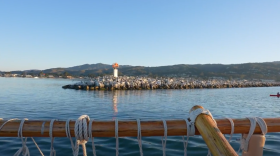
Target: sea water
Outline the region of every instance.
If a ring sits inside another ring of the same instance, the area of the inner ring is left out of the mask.
[[[100,120],[132,120],[139,119],[143,120],[180,119],[185,119],[192,106],[197,105],[201,105],[205,108],[210,110],[215,119],[228,117],[233,118],[237,118],[252,117],[256,116],[265,118],[270,117],[280,117],[280,100],[276,97],[270,97],[269,94],[275,94],[280,91],[280,87],[239,88],[219,89],[200,89],[178,90],[137,90],[115,91],[92,91],[61,89],[63,85],[74,83],[72,80],[60,79],[43,79],[21,78],[6,78],[0,77],[0,118],[9,119],[13,118],[44,119],[76,119],[81,115],[85,114],[89,115],[91,119]],[[130,156],[139,155],[139,151],[138,142],[136,137],[125,137],[119,139],[119,155]],[[143,137],[142,140],[144,155],[162,156],[162,150],[161,137]],[[98,156],[105,155],[115,155],[115,138],[103,138],[95,137],[96,152]],[[279,133],[270,133],[266,135],[266,141],[264,151],[264,156],[271,156],[280,155],[280,137]],[[188,155],[194,155],[203,156],[207,155],[208,149],[201,136],[195,136],[190,138],[188,146]],[[0,155],[13,155],[21,146],[20,138],[6,138],[0,138]],[[182,137],[178,136],[167,136],[166,155],[179,156],[183,155],[183,146]],[[70,140],[66,138],[55,138],[54,145],[57,156],[64,155],[72,155]],[[35,139],[45,155],[49,155],[51,138],[35,138]],[[28,139],[28,145],[31,155],[40,155],[32,140]],[[236,152],[239,148],[239,140],[240,134],[235,134],[231,143]],[[87,145],[87,154],[92,156],[91,141]]]

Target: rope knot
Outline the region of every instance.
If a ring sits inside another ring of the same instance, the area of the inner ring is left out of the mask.
[[[75,156],[78,156],[79,150],[79,145],[82,145],[83,151],[84,156],[88,155],[86,153],[86,148],[85,144],[87,143],[89,136],[88,137],[88,132],[87,123],[90,122],[90,119],[88,115],[83,115],[81,116],[76,120],[75,125],[75,130],[74,128],[76,140],[75,148],[73,152]]]
[[[187,156],[187,146],[189,138],[189,136],[194,136],[195,134],[195,121],[197,117],[201,114],[205,114],[210,116],[216,124],[217,124],[209,110],[199,108],[199,109],[194,110],[190,112],[188,117],[186,118],[188,119],[185,119],[187,127],[187,138],[186,142],[183,135],[182,139],[183,137],[184,151],[184,156]],[[208,155],[210,155],[210,151],[208,151]]]
[[[213,120],[216,124],[216,122],[213,117],[209,110],[199,108],[199,109],[194,110],[189,113],[189,118],[185,120],[187,124],[187,131],[189,136],[194,136],[195,134],[195,121],[197,117],[201,114],[205,114],[210,116]]]
[[[87,143],[87,141],[85,140],[78,140],[79,145],[82,145]]]

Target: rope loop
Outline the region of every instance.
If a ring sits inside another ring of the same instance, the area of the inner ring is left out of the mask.
[[[69,125],[70,121],[70,120],[69,118],[66,122],[65,127],[67,139],[68,137],[70,139],[72,151],[72,152],[74,156],[74,148],[75,148],[74,144],[72,140],[71,133]]]
[[[187,148],[189,137],[191,132],[190,132],[192,127],[191,124],[188,119],[185,119],[185,120],[187,127],[187,136],[186,134],[187,138],[185,142],[185,136],[182,136],[184,148],[184,156],[187,156]]]
[[[138,130],[137,134],[138,133],[137,137],[139,146],[140,154],[140,156],[143,156],[142,146],[141,133],[141,124],[140,119],[137,119],[137,124]]]
[[[92,142],[93,155],[96,156],[96,151],[94,143],[94,137],[92,135],[92,124],[94,120],[90,120],[88,131],[89,137],[91,138]]]
[[[164,137],[162,137],[162,141],[163,151],[163,156],[167,155],[166,154],[166,149],[167,135],[167,125],[165,120],[163,118],[162,122],[163,120],[164,132]]]
[[[6,124],[11,121],[16,120],[20,120],[16,118],[12,119],[10,119],[3,123],[0,127],[0,132],[1,130],[4,126]],[[3,120],[3,118],[0,118],[0,120]]]
[[[27,138],[26,136],[24,140],[22,133],[23,126],[25,121],[29,119],[25,118],[21,120],[18,131],[18,137],[21,138],[22,143],[22,147],[14,154],[14,156],[18,156],[22,153],[23,156],[30,156],[30,153],[28,148],[26,144],[27,140]]]
[[[267,133],[267,125],[265,121],[261,118],[260,117],[256,117],[256,120],[260,127],[263,135],[266,135]]]
[[[195,134],[195,122],[191,122],[189,119],[185,119],[187,127],[187,136],[194,136]]]
[[[50,156],[56,156],[56,152],[53,146],[54,138],[52,135],[54,121],[57,121],[57,119],[52,119],[50,122],[49,131],[49,135],[51,139],[51,145],[50,152]]]
[[[41,135],[45,134],[44,133],[44,130],[45,120],[42,124],[41,131]]]
[[[232,119],[230,118],[225,118],[228,119],[230,121],[231,127],[231,131],[230,136],[228,140],[228,142],[230,142],[232,138],[232,136],[234,132],[234,123]]]
[[[205,109],[198,108],[198,109],[191,111],[189,115],[190,120],[191,124],[193,122],[194,124],[197,117],[198,116],[201,114],[205,114],[210,116],[216,124],[217,124],[212,115],[210,111]]]
[[[251,126],[249,132],[246,138],[243,137],[243,135],[241,136],[240,143],[240,147],[238,151],[239,152],[240,150],[244,151],[248,151],[248,148],[250,139],[254,132],[256,127],[257,122],[258,123],[261,129],[262,133],[262,135],[265,135],[267,132],[267,126],[265,122],[262,118],[256,117],[246,117],[250,120]]]

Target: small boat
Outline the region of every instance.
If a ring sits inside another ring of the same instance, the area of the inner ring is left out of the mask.
[[[280,95],[279,92],[275,95],[269,95],[272,96],[277,96],[279,99]]]
[[[35,77],[33,78],[37,78],[39,77]]]

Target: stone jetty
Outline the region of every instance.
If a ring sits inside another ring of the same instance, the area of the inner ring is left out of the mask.
[[[102,77],[98,77],[91,79],[85,79],[76,83],[63,86],[62,88],[66,89],[97,90],[137,90],[148,89],[146,90],[153,89],[182,89],[217,88],[233,88],[254,87],[265,87],[280,86],[280,82],[266,82],[259,80],[254,80],[250,81],[246,80],[227,80],[217,79],[201,80],[190,78],[160,78],[138,77],[131,77],[125,76],[116,78],[106,76]]]

